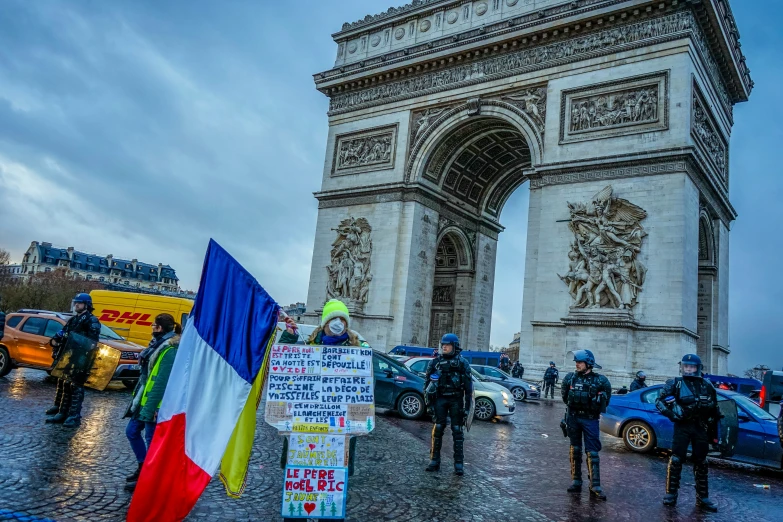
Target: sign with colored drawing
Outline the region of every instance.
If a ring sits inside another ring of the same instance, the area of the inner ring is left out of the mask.
[[[372,348],[290,345],[273,345],[270,357],[270,372],[267,383],[265,421],[285,433],[304,433],[365,435],[374,429],[374,383],[372,371]]]
[[[296,433],[289,436],[287,462],[289,466],[335,467],[340,468],[347,467],[348,460],[346,436],[342,435],[329,435],[302,433]]]
[[[284,518],[304,518],[323,519],[344,518],[346,505],[348,481],[348,468],[301,467],[288,465],[285,470],[282,508],[281,513]]]

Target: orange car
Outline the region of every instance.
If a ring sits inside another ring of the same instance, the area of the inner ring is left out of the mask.
[[[7,315],[3,338],[0,342],[0,378],[16,367],[26,367],[48,371],[53,367],[52,348],[48,341],[63,328],[72,315],[40,310],[22,310]],[[121,357],[112,381],[120,381],[128,388],[134,388],[140,372],[138,364],[139,355],[144,347],[125,340],[109,328],[102,324],[99,342],[121,351]]]

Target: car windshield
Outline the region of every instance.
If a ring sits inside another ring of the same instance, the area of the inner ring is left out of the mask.
[[[761,408],[754,402],[745,396],[737,394],[731,397],[734,400],[744,409],[748,411],[756,417],[762,420],[769,420],[776,421],[775,417]]]
[[[115,332],[105,325],[101,325],[100,337],[105,339],[116,340],[125,340]]]
[[[475,370],[476,369],[471,368],[471,371],[474,378],[480,381],[485,382],[491,380],[483,376]]]

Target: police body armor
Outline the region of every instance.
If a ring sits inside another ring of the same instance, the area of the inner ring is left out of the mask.
[[[465,385],[462,379],[464,374],[461,369],[463,359],[458,355],[450,359],[440,357],[435,366],[436,371],[430,376],[431,382],[427,389],[428,395],[432,394],[433,399],[437,396],[454,398],[461,397],[464,392]]]
[[[570,388],[568,394],[568,402],[569,414],[585,417],[594,418],[598,418],[600,414],[606,412],[607,398],[601,388],[600,376],[593,373],[585,375],[574,374],[570,382]]]
[[[674,422],[685,422],[692,421],[701,422],[711,426],[718,420],[713,417],[717,407],[717,401],[712,384],[703,379],[692,379],[694,390],[689,387],[682,377],[677,377],[674,383],[675,394],[665,397],[660,397],[656,404],[657,408]]]

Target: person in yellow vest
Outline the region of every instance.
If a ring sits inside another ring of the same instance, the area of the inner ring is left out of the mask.
[[[153,338],[148,347],[139,356],[140,376],[125,416],[130,418],[125,432],[138,463],[138,467],[135,472],[126,478],[127,484],[125,490],[134,491],[149,447],[155,431],[158,411],[171,373],[180,339],[181,327],[170,314],[164,313],[157,316],[152,326]],[[140,435],[144,430],[144,438]]]

